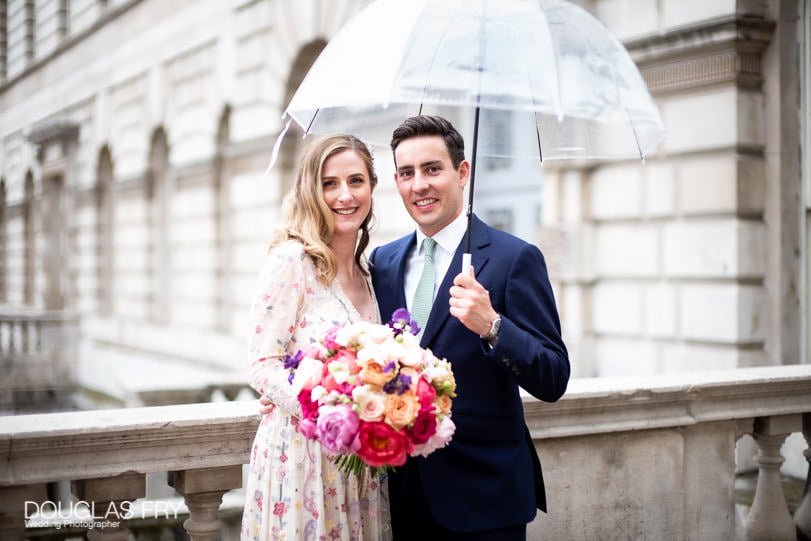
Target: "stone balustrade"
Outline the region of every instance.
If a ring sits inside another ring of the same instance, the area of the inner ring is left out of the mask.
[[[550,513],[539,515],[529,529],[529,539],[747,539],[796,539],[795,529],[811,535],[811,496],[806,494],[793,518],[789,514],[780,481],[781,445],[789,433],[803,432],[807,443],[811,437],[811,365],[803,365],[667,375],[648,378],[606,378],[573,380],[565,397],[556,404],[547,404],[525,397],[526,420],[541,455],[547,486]],[[168,482],[184,496],[190,514],[184,525],[192,540],[216,540],[221,524],[216,515],[223,493],[241,485],[241,465],[246,461],[259,418],[255,401],[0,417],[0,539],[23,539],[25,534],[26,502],[45,502],[47,482],[72,480],[74,497],[94,504],[96,518],[124,508],[145,494],[145,473],[169,471]],[[756,494],[748,516],[739,521],[735,506],[736,442],[749,433],[760,449],[755,461],[759,470]],[[91,539],[127,539],[127,521],[109,520],[92,528]]]
[[[0,310],[0,360],[4,369],[3,377],[0,381],[0,412],[30,411],[43,403],[52,407],[65,407],[74,382],[73,372],[77,343],[78,317],[64,310],[52,311],[3,306]]]

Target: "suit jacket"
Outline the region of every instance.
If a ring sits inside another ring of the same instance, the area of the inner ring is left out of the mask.
[[[536,507],[546,511],[546,500],[540,463],[524,421],[518,385],[540,400],[552,402],[564,395],[570,371],[567,351],[561,337],[559,319],[543,256],[538,248],[513,236],[488,226],[474,216],[471,240],[472,263],[478,280],[489,292],[492,305],[502,316],[500,335],[495,347],[488,351],[482,340],[449,313],[449,290],[455,277],[460,271],[464,240],[457,249],[448,272],[439,288],[420,345],[451,361],[457,385],[457,397],[453,400],[452,418],[457,428],[450,444],[426,457],[411,458],[390,477],[392,515],[407,513],[410,506],[398,493],[414,467],[418,469],[426,503],[437,521],[445,528],[463,532],[478,531],[529,523],[536,515]],[[372,276],[382,319],[387,320],[395,310],[406,306],[404,290],[405,267],[409,250],[416,245],[416,233],[375,249],[371,254]]]

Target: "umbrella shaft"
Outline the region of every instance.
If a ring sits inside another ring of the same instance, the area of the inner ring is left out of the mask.
[[[467,229],[465,241],[465,253],[470,253],[471,234],[473,211],[473,203],[475,183],[475,177],[477,157],[478,135],[480,108],[478,105],[475,109],[471,158],[469,189],[469,197],[467,213]]]

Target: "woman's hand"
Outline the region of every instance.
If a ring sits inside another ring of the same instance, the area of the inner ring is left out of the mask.
[[[266,415],[270,413],[274,410],[276,406],[266,396],[262,395],[259,400],[260,404],[260,415]]]

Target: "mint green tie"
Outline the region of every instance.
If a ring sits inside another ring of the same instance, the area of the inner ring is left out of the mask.
[[[421,328],[425,328],[433,303],[435,276],[435,270],[433,254],[436,241],[427,236],[423,241],[424,257],[424,264],[421,276],[416,289],[412,303],[411,315],[418,323]],[[419,334],[423,334],[421,329]]]

